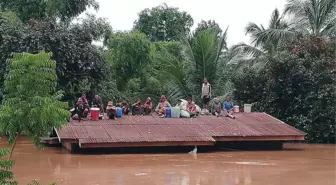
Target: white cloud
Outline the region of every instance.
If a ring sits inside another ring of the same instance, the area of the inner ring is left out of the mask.
[[[195,28],[202,19],[205,20],[213,19],[218,23],[223,30],[229,25],[228,40],[228,44],[231,45],[241,42],[249,42],[249,38],[245,36],[244,29],[248,22],[252,21],[259,24],[267,25],[271,14],[274,9],[277,8],[281,11],[287,0],[205,0],[207,1],[199,0],[165,0],[167,1],[158,0],[97,0],[100,5],[100,9],[96,14],[101,17],[107,17],[114,30],[128,30],[132,29],[134,21],[138,18],[138,14],[141,10],[159,5],[165,2],[170,6],[174,6],[179,8],[184,11],[188,12],[194,18],[194,24],[193,28]]]

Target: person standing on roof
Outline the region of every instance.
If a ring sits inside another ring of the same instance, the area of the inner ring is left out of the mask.
[[[208,78],[204,78],[204,80],[202,86],[202,97],[201,95],[203,105],[203,109],[207,112],[208,112],[209,107],[208,105],[211,98],[211,86],[207,79]]]

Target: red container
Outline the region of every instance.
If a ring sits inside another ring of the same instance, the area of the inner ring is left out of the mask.
[[[91,116],[91,120],[94,121],[98,121],[99,119],[100,109],[98,108],[91,108],[90,110]]]

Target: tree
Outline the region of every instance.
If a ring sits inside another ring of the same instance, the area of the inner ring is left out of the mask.
[[[91,83],[91,89],[89,94],[93,94],[99,83],[105,78],[106,64],[103,48],[93,45],[92,42],[103,38],[106,31],[110,29],[104,19],[98,19],[90,15],[88,18],[81,21],[81,23],[73,23],[67,26],[61,23],[54,22],[53,20],[40,21],[36,26],[24,26],[20,29],[13,30],[13,29],[0,30],[2,38],[2,42],[0,42],[0,51],[3,55],[0,55],[0,64],[2,68],[1,78],[4,77],[6,66],[6,60],[11,57],[11,53],[18,53],[22,52],[37,53],[41,50],[45,50],[53,53],[52,57],[57,62],[58,88],[65,92],[64,100],[68,100],[73,101],[78,94],[85,93],[80,91],[79,87],[83,80],[87,79],[87,81]],[[7,27],[13,27],[6,23]]]
[[[193,38],[183,42],[180,47],[180,53],[183,57],[179,59],[179,55],[169,52],[169,50],[157,47],[155,61],[154,63],[160,64],[161,68],[157,68],[157,73],[156,77],[161,83],[162,89],[168,98],[172,102],[185,97],[190,94],[191,94],[199,104],[200,99],[201,83],[204,77],[208,78],[214,89],[221,84],[225,83],[225,81],[217,81],[218,77],[221,76],[223,71],[221,67],[226,65],[224,61],[222,60],[221,55],[223,48],[226,48],[226,42],[227,28],[219,39],[212,30],[202,30]],[[216,93],[221,94],[218,90]]]
[[[252,62],[254,66],[254,64],[259,64],[259,66],[263,66],[266,64],[260,62],[259,58],[263,57],[267,55],[271,56],[276,54],[281,46],[285,43],[291,41],[295,38],[295,32],[279,13],[278,9],[275,9],[272,14],[268,27],[266,28],[262,25],[259,26],[255,23],[251,22],[245,27],[246,34],[249,34],[252,40],[252,45],[248,45],[244,43],[236,44],[232,49],[238,51],[237,54],[245,55],[247,60],[241,60],[244,62]],[[264,59],[260,61],[265,61]]]
[[[284,12],[288,15],[293,17],[292,21],[294,24],[296,29],[303,33],[306,33],[318,36],[332,36],[336,31],[336,0],[288,0],[285,6]]]
[[[143,78],[146,72],[148,74],[147,68],[150,61],[150,41],[147,39],[145,34],[144,34],[137,31],[132,33],[120,33],[112,34],[109,40],[108,45],[109,51],[109,55],[112,67],[114,70],[114,76],[110,76],[111,79],[116,79],[118,89],[122,91],[126,89],[127,84],[130,79],[137,78]],[[144,84],[140,84],[140,88],[144,87]],[[140,81],[145,82],[145,79]]]
[[[193,24],[193,20],[191,16],[187,12],[183,12],[179,11],[179,9],[174,7],[170,7],[166,4],[162,4],[162,5],[155,7],[151,9],[145,9],[139,13],[139,18],[134,24],[134,28],[146,34],[150,40],[154,42],[157,41],[179,41],[190,32],[190,28]]]
[[[216,80],[219,74],[219,70],[221,65],[226,65],[221,62],[220,58],[223,48],[227,48],[226,43],[227,28],[222,36],[218,39],[214,32],[210,30],[204,30],[200,32],[191,40],[187,44],[186,50],[186,54],[188,61],[188,65],[190,65],[189,76],[189,81],[194,83],[188,83],[191,85],[190,90],[198,94],[201,94],[201,86],[202,82],[205,77],[209,80],[209,82],[213,84],[213,88],[216,88]]]
[[[219,36],[222,34],[222,30],[217,23],[213,20],[207,20],[209,21],[202,20],[199,24],[198,22],[198,26],[195,30],[195,33],[193,34],[198,35],[196,34],[200,32],[200,31],[208,29],[212,29],[218,37]]]
[[[40,137],[45,135],[52,130],[53,127],[59,129],[62,125],[66,123],[69,117],[68,104],[58,100],[62,97],[61,93],[56,91],[57,80],[56,71],[56,62],[51,60],[51,54],[41,52],[38,54],[15,54],[12,60],[10,61],[9,72],[6,76],[4,93],[5,93],[0,112],[0,132],[9,134],[9,141],[12,146],[11,152],[9,158],[10,159],[14,150],[17,138],[22,134],[26,135],[34,142],[36,146],[40,147]]]
[[[84,12],[86,9],[92,7],[97,10],[99,7],[98,3],[94,0],[28,0],[30,1],[24,0],[2,0],[0,3],[0,8],[9,10],[16,13],[21,20],[25,22],[33,18],[34,19],[41,20],[47,17],[59,18],[63,21],[68,21]]]
[[[153,77],[156,78],[152,81],[155,85],[155,80],[160,85],[154,86],[158,88],[151,89],[150,88],[151,92],[156,92],[155,96],[160,97],[161,94],[165,94],[169,102],[174,103],[179,99],[187,97],[189,91],[186,78],[187,76],[188,66],[183,55],[183,46],[181,42],[156,42],[152,44],[152,49],[153,57],[152,55]]]
[[[234,96],[240,106],[246,103],[252,103],[255,111],[266,112],[278,118],[307,133],[307,140],[310,142],[335,143],[335,123],[336,100],[335,56],[336,43],[331,42],[326,42],[326,44],[319,44],[321,39],[312,38],[288,47],[293,48],[274,57],[270,57],[267,65],[262,70],[249,69],[245,69],[243,73],[235,74],[232,78],[235,87]]]

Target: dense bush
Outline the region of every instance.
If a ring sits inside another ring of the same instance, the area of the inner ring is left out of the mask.
[[[245,69],[243,73],[235,74],[232,79],[235,86],[234,95],[240,104],[247,103],[253,103],[253,109],[256,111],[264,111],[278,118],[307,133],[307,140],[311,142],[318,142],[335,143],[335,123],[336,101],[335,54],[331,51],[335,51],[334,43],[329,43],[328,48],[316,55],[317,51],[305,50],[294,55],[289,55],[288,52],[267,60],[268,64],[265,68],[259,70],[253,69]]]

